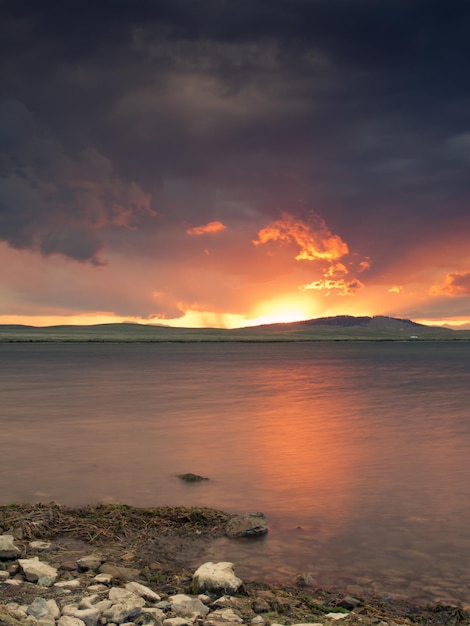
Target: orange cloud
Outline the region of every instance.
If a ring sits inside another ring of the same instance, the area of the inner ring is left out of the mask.
[[[304,291],[308,290],[325,291],[328,296],[330,292],[335,291],[339,295],[354,295],[364,286],[359,280],[355,279],[348,282],[341,278],[342,279],[335,280],[326,278],[304,285],[300,286],[300,289]]]
[[[225,225],[219,221],[213,221],[203,225],[194,227],[186,229],[186,234],[192,235],[214,234],[226,229]]]
[[[349,253],[348,245],[338,236],[332,234],[321,217],[312,214],[312,226],[287,213],[283,213],[281,218],[259,231],[257,240],[252,241],[256,245],[264,244],[270,241],[278,241],[282,243],[294,243],[300,248],[300,252],[296,255],[296,260],[325,260],[334,261]]]
[[[470,272],[464,273],[455,272],[455,273],[448,273],[443,284],[433,286],[430,290],[430,295],[446,295],[454,297],[465,296],[470,295]]]

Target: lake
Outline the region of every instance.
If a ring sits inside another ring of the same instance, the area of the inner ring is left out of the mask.
[[[0,344],[0,503],[54,501],[69,505],[117,502],[139,506],[200,505],[236,512],[263,511],[271,528],[266,538],[255,542],[219,540],[212,549],[211,559],[232,560],[240,576],[288,582],[300,571],[309,571],[320,586],[344,586],[352,593],[368,592],[405,596],[422,601],[442,600],[470,604],[470,343],[394,342],[349,343]],[[211,479],[197,484],[185,484],[175,475],[190,471]]]

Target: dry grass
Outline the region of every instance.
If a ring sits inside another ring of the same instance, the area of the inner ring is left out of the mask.
[[[217,536],[224,534],[225,525],[232,515],[217,510],[199,507],[175,507],[137,508],[124,505],[92,505],[81,508],[73,508],[51,503],[47,504],[22,505],[18,504],[0,507],[0,527],[5,532],[13,532],[16,537],[26,540],[51,538],[68,535],[92,543],[102,540],[140,544],[151,536],[171,534],[185,536],[190,534]]]

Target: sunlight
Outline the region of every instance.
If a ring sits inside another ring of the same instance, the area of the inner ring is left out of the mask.
[[[311,298],[307,298],[300,296],[286,296],[262,303],[255,310],[255,317],[251,318],[245,322],[245,326],[252,326],[264,324],[283,323],[295,322],[313,318],[317,316],[314,303]]]

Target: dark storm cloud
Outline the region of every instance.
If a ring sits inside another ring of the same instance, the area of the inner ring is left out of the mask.
[[[371,277],[422,237],[432,238],[468,223],[469,99],[470,7],[466,1],[400,0],[301,0],[239,1],[207,0],[68,2],[4,1],[0,48],[2,63],[1,95],[9,100],[1,114],[3,156],[0,185],[0,237],[12,245],[99,262],[100,249],[110,240],[110,226],[139,226],[141,218],[151,210],[146,193],[163,219],[181,221],[183,227],[225,219],[225,208],[242,207],[237,219],[264,225],[284,209],[300,216],[312,206],[353,248],[373,257]],[[146,229],[161,223],[146,220]]]

